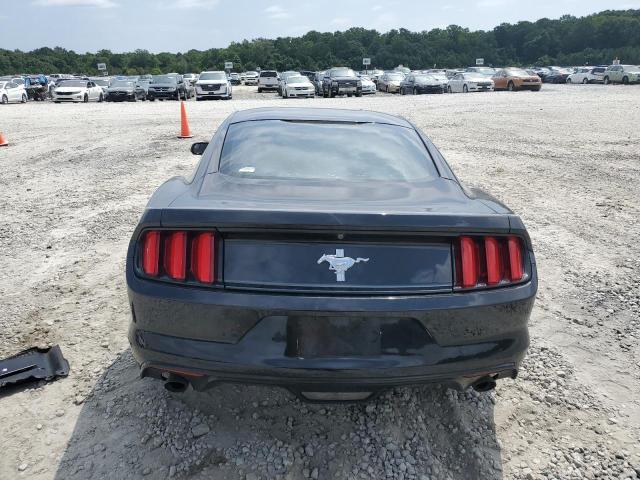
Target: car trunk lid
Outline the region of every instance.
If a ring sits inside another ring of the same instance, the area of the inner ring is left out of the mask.
[[[498,215],[482,201],[469,198],[456,182],[439,178],[413,185],[388,183],[371,184],[255,181],[220,179],[213,184],[202,188],[199,195],[189,193],[179,196],[162,213],[162,226],[174,228],[215,228],[222,242],[221,261],[225,288],[279,291],[369,293],[385,294],[450,291],[453,287],[452,243],[460,234],[481,233],[508,233],[510,221],[506,215]]]

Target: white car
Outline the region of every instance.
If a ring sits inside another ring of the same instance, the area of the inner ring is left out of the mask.
[[[282,92],[282,98],[291,98],[302,97],[311,98],[315,97],[315,87],[306,76],[300,75],[292,75],[283,79]]]
[[[196,74],[192,73],[187,73],[183,75],[183,79],[185,83],[188,82],[191,84],[195,84],[197,82],[198,78]]]
[[[244,81],[245,85],[258,85],[259,74],[255,71],[247,71],[249,72],[245,72]]]
[[[266,90],[277,90],[279,87],[279,77],[277,72],[273,70],[261,70],[258,81],[258,94]]]
[[[377,89],[376,88],[376,84],[372,81],[370,77],[366,75],[359,75],[361,81],[362,87],[362,93],[363,95],[368,94],[375,94]]]
[[[86,103],[92,101],[102,102],[105,96],[102,87],[98,86],[92,81],[74,79],[76,80],[66,80],[60,83],[55,89],[52,95],[52,99],[55,103],[68,102],[77,103],[82,102]]]
[[[568,76],[566,82],[569,83],[585,84],[594,83],[604,83],[604,73],[606,69],[605,67],[578,67],[574,73]]]
[[[25,89],[24,84],[19,83],[14,81],[0,81],[0,103],[5,104],[12,102],[17,102],[26,103],[28,97]]]
[[[200,73],[199,78],[195,85],[196,100],[199,101],[207,99],[232,99],[232,86],[225,72],[223,71],[205,71]]]
[[[470,72],[462,72],[455,75],[449,80],[447,89],[449,93],[463,93],[483,91],[494,91],[494,83],[492,79],[481,74]]]
[[[287,77],[292,76],[299,76],[300,74],[299,72],[293,71],[280,72],[278,81],[279,81],[277,90],[279,95],[284,97],[283,93],[284,89],[284,85],[287,78]]]

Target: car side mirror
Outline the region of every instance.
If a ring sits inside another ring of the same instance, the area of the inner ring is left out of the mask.
[[[192,154],[197,155],[202,155],[205,151],[209,144],[209,142],[196,142],[192,144],[190,149]]]

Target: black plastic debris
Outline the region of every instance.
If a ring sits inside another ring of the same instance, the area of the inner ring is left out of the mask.
[[[24,351],[0,361],[0,388],[10,385],[42,379],[47,380],[51,380],[57,377],[67,376],[69,372],[69,363],[63,356],[59,347],[57,345],[46,349],[32,348]]]

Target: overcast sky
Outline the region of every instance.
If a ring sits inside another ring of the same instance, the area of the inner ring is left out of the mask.
[[[607,9],[640,8],[640,0],[411,0],[341,0],[335,1],[277,0],[12,0],[0,0],[0,48],[28,50],[44,46],[61,46],[82,53],[106,48],[116,52],[130,51],[140,48],[155,52],[165,51],[174,52],[227,46],[230,42],[261,37],[296,36],[310,30],[325,31],[344,30],[353,26],[374,28],[382,32],[401,27],[418,31],[455,24],[472,29],[490,29],[503,22],[516,22],[520,20],[535,20],[543,17],[556,18],[564,14],[583,15]]]

